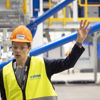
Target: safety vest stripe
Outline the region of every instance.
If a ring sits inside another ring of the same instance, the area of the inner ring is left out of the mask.
[[[48,97],[44,97],[33,99],[26,99],[29,100],[57,100],[57,96],[50,96]]]

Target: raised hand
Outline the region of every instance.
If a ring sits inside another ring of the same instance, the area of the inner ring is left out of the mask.
[[[90,23],[86,20],[85,21],[81,20],[80,24],[80,28],[76,31],[78,31],[78,34],[76,42],[81,43],[82,44],[86,38],[89,31],[92,27],[92,25],[88,30],[87,27],[88,27]]]

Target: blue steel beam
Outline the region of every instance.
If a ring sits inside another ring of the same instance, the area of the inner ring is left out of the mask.
[[[69,36],[65,36],[62,38],[58,40],[50,42],[46,44],[31,50],[30,52],[30,56],[35,56],[43,53],[52,49],[59,47],[64,44],[72,41],[72,40],[76,40],[77,36],[77,31],[73,33]],[[95,32],[100,31],[100,22],[94,24],[91,26],[93,26],[91,30],[90,30],[88,34],[93,34]],[[9,63],[11,61],[13,60],[10,60],[10,61],[1,63],[0,65],[0,69],[2,69],[2,67]],[[88,29],[90,27],[89,25]]]
[[[72,35],[69,36],[65,36],[58,40],[53,41],[39,47],[32,50],[31,50],[30,54],[31,56],[35,56],[45,52],[53,49],[61,46],[67,43],[77,39],[77,31],[70,34]],[[100,22],[94,24],[91,26],[93,26],[91,30],[89,31],[88,35],[93,34],[95,32],[100,31]],[[87,28],[88,29],[90,26]]]
[[[33,38],[36,32],[36,29],[38,25],[53,15],[63,8],[75,0],[64,0],[64,1],[57,5],[51,9],[49,10],[45,13],[39,17],[34,21],[32,22],[31,20],[31,23],[26,26],[31,30],[32,34],[32,36]]]
[[[33,0],[33,18],[37,18],[38,17],[38,13],[40,10],[40,0]]]

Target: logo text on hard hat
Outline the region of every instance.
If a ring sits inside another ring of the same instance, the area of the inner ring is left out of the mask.
[[[25,36],[23,35],[16,35],[16,39],[24,39]]]

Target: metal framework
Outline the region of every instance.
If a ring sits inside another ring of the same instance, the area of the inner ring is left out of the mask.
[[[22,0],[1,0],[0,3],[0,31],[4,28],[11,29],[9,28],[14,28],[19,25],[21,24],[25,24],[26,26],[27,21],[26,23],[27,19],[25,14],[24,13],[25,10],[26,11],[25,9],[26,5],[25,7],[26,3],[25,1],[24,3],[25,0],[22,2]],[[22,7],[24,10],[23,12]]]
[[[64,0],[63,2],[57,5],[51,9],[49,10],[41,16],[39,17],[34,21],[27,25],[27,26],[32,32],[32,36],[34,37],[36,30],[36,28],[39,24],[47,19],[56,13],[67,5],[74,1],[75,0]]]
[[[23,6],[22,7],[24,14],[27,14],[27,0],[23,0]],[[10,6],[12,6],[10,2],[12,0],[6,0],[6,8],[8,8],[8,9],[12,7]]]
[[[92,6],[93,7],[100,7],[100,4],[95,4],[91,3],[93,4],[89,3],[88,4],[88,0],[85,0],[84,4],[81,3],[82,0],[78,0],[77,5],[79,5],[79,6],[84,8],[84,17],[77,17],[77,21],[79,21],[83,19],[83,20],[86,19],[89,21],[100,21],[100,18],[98,17],[88,17],[88,7]],[[72,17],[66,17],[66,8],[63,8],[63,18],[53,18],[53,17],[46,20],[48,23],[49,21],[49,26],[53,25],[52,24],[52,22],[63,22],[64,27],[66,24],[66,22],[70,21],[74,21],[74,18]],[[52,4],[52,0],[49,0],[49,5],[45,5],[44,8],[45,6],[48,7],[50,9],[55,5]],[[73,4],[70,4],[65,7],[69,7]],[[78,10],[78,9],[77,8],[77,10]]]

